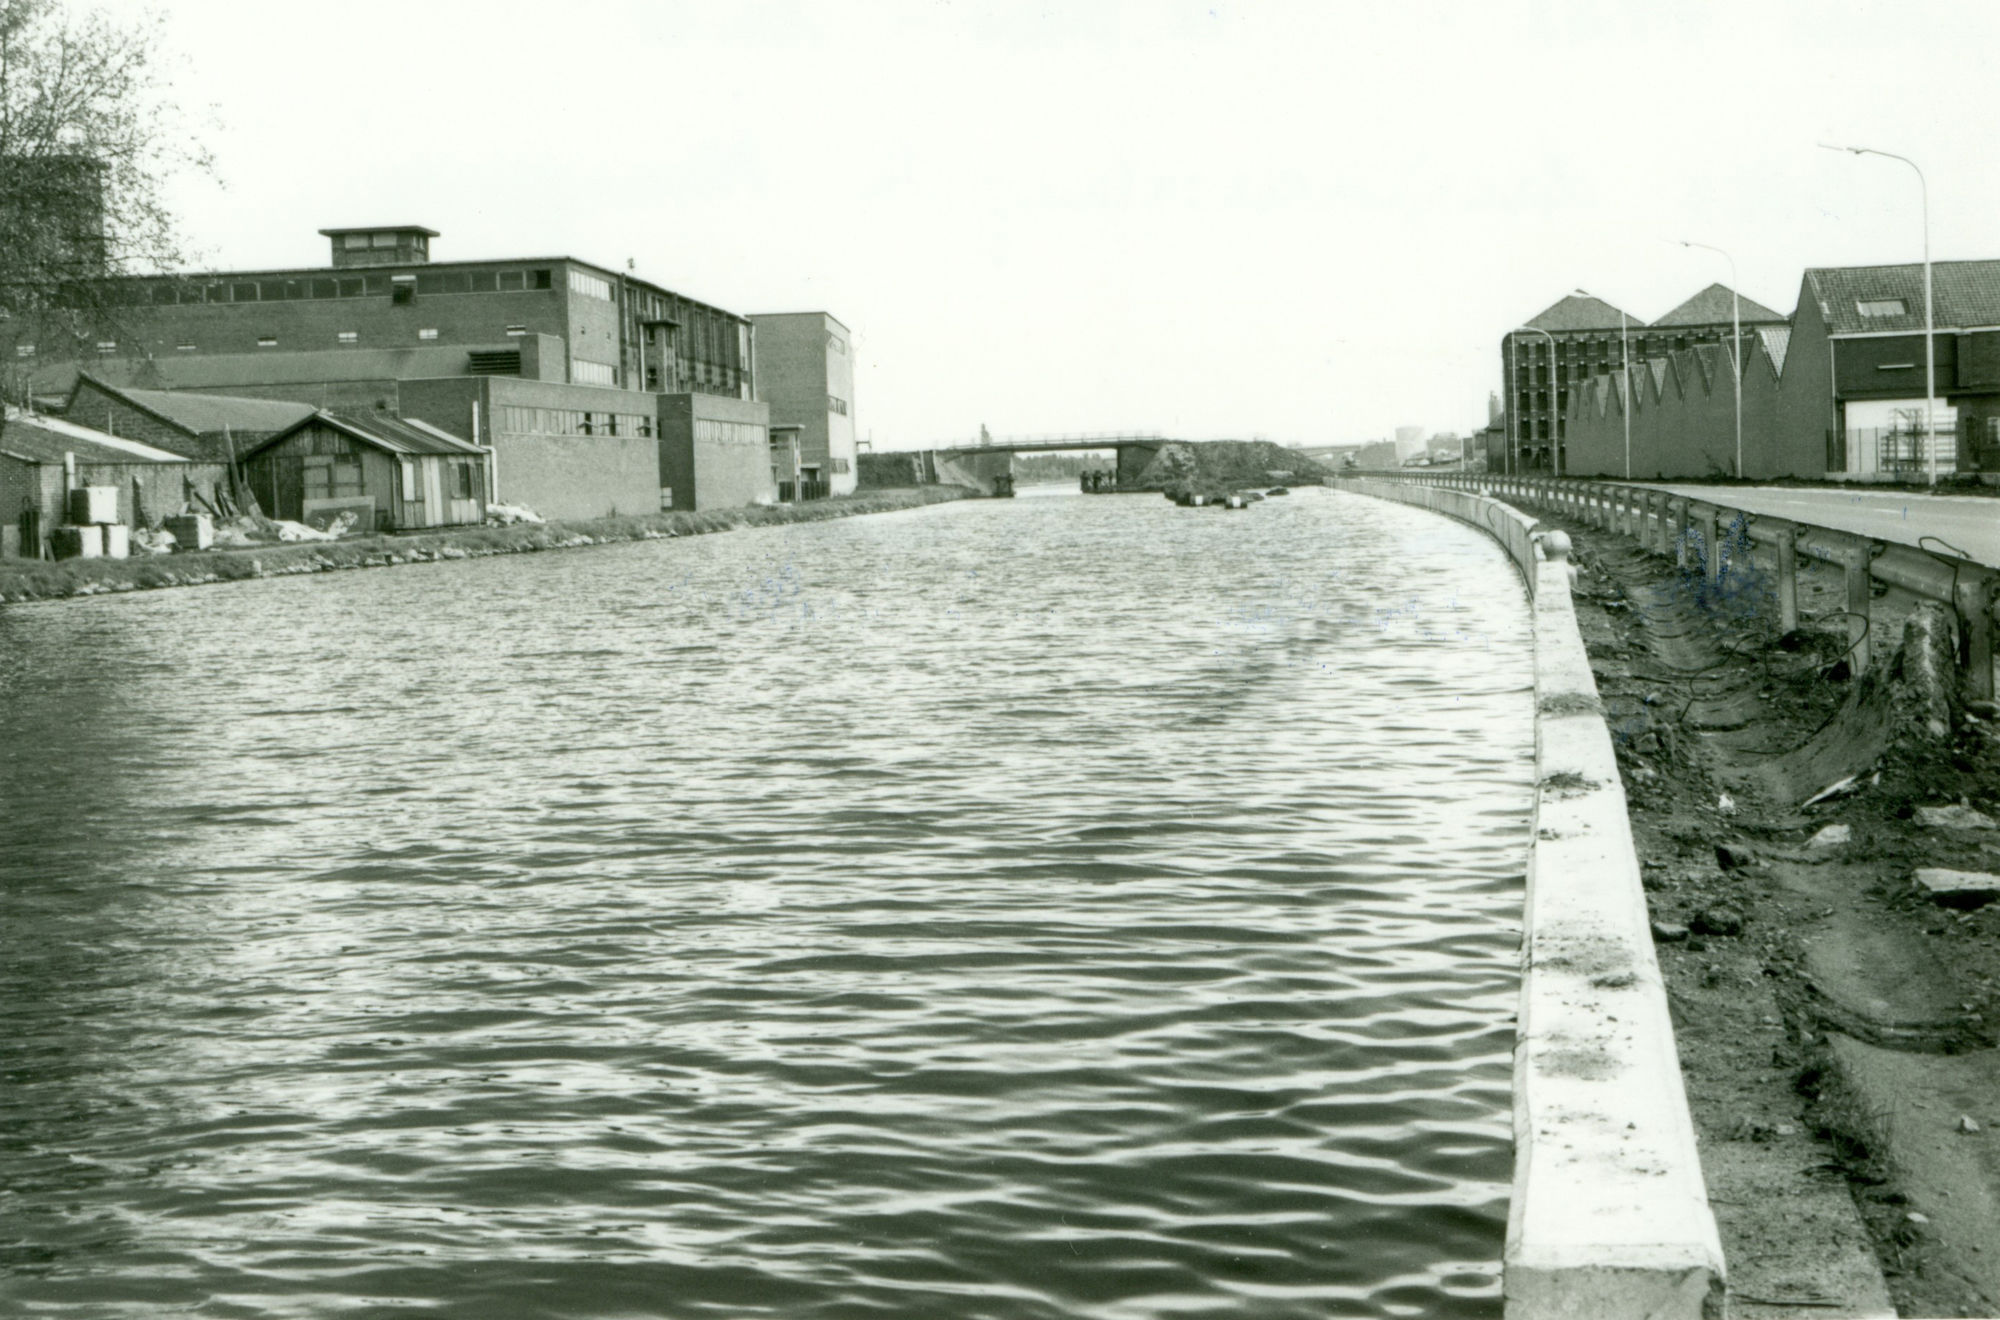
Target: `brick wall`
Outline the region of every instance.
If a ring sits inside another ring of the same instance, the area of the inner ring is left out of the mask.
[[[527,506],[546,518],[581,519],[618,515],[639,515],[659,512],[659,450],[655,438],[639,436],[547,436],[494,432],[489,439],[496,451],[500,502]]]

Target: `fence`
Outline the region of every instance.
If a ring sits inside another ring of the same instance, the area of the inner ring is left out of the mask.
[[[1872,582],[1879,581],[1950,608],[1957,621],[1959,662],[1965,671],[1970,696],[1983,700],[1994,699],[1995,595],[2000,589],[2000,569],[1964,558],[1769,515],[1647,487],[1570,478],[1422,473],[1369,473],[1368,478],[1477,492],[1523,507],[1549,510],[1605,530],[1631,536],[1651,551],[1694,565],[1718,588],[1733,559],[1721,533],[1730,528],[1732,542],[1744,550],[1768,542],[1774,552],[1780,625],[1787,633],[1798,627],[1797,559],[1802,556],[1840,568],[1844,574],[1850,669],[1857,678],[1869,668]]]

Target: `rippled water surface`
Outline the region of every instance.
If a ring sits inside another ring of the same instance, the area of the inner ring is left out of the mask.
[[[1494,1316],[1508,1164],[1508,1058],[1531,771],[1527,616],[1515,575],[1491,542],[1430,514],[1314,489],[1236,513],[1176,509],[1156,497],[1018,499],[674,541],[0,609],[0,1304],[25,1315],[322,1316],[428,1309],[455,1316],[948,1317]]]

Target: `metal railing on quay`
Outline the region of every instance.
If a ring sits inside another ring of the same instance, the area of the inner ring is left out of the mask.
[[[1718,586],[1730,570],[1732,554],[1768,542],[1773,551],[1781,631],[1798,628],[1797,558],[1801,555],[1843,570],[1850,670],[1857,678],[1869,668],[1872,582],[1879,581],[1948,608],[1957,620],[1959,658],[1971,697],[1989,701],[1995,699],[1994,641],[2000,570],[1967,558],[1767,514],[1645,486],[1568,477],[1388,471],[1345,474],[1476,492],[1524,507],[1556,512],[1602,530],[1628,536],[1652,553],[1672,557],[1683,569],[1693,566]]]

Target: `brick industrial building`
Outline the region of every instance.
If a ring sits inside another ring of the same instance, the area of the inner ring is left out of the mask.
[[[1761,325],[1745,335],[1742,382],[1744,476],[1844,477],[1861,480],[1917,477],[1928,469],[1922,424],[1925,395],[1922,267],[1913,265],[1807,269],[1795,311],[1787,325]],[[1934,264],[1934,339],[1939,468],[1941,472],[2000,472],[2000,261],[1953,261]],[[1630,403],[1633,477],[1703,478],[1735,472],[1736,387],[1727,344],[1706,343],[1674,351],[1636,375]],[[1566,418],[1571,472],[1580,475],[1624,475],[1625,401],[1614,379],[1599,376],[1572,397]]]
[[[800,478],[832,495],[850,494],[857,486],[857,444],[853,416],[853,348],[851,331],[830,313],[816,312],[753,315],[756,378],[760,397],[770,404],[772,425],[798,428]]]
[[[95,412],[123,411],[135,429],[170,409],[161,398],[189,392],[276,400],[355,416],[390,415],[422,420],[491,451],[487,495],[563,519],[646,513],[665,508],[704,508],[776,498],[768,448],[768,408],[759,399],[749,320],[616,270],[567,256],[433,263],[435,231],[415,224],[322,230],[330,245],[328,266],[122,280],[117,330],[82,349],[34,343],[15,325],[9,354],[41,398],[63,395]],[[263,439],[279,427],[253,427]]]
[[[1563,298],[1502,338],[1502,379],[1507,383],[1508,459],[1499,465],[1527,471],[1569,471],[1567,427],[1575,391],[1592,376],[1617,372],[1628,359],[1634,373],[1661,355],[1729,340],[1732,330],[1730,289],[1713,283],[1651,324],[1581,290]],[[1749,299],[1740,299],[1740,322],[1746,337],[1757,326],[1785,324],[1785,317]]]

